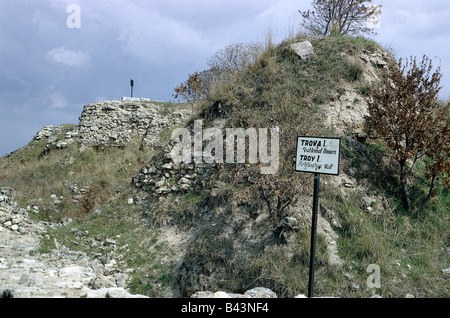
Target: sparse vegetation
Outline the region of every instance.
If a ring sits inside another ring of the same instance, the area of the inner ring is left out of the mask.
[[[218,87],[207,96],[203,116],[210,118],[215,116],[218,104],[233,127],[280,127],[282,138],[280,147],[281,169],[269,182],[260,175],[255,183],[249,185],[244,178],[235,178],[233,182],[247,184],[246,189],[235,192],[234,196],[249,202],[249,211],[264,211],[264,202],[268,202],[267,209],[277,211],[273,207],[280,207],[279,212],[272,212],[274,234],[280,234],[278,221],[287,215],[283,209],[285,201],[289,206],[291,198],[308,193],[308,178],[292,171],[293,143],[297,135],[328,135],[333,133],[320,125],[321,109],[316,106],[316,100],[323,104],[332,99],[343,81],[358,82],[363,71],[360,65],[349,65],[341,60],[339,53],[344,52],[350,54],[367,50],[374,51],[380,46],[361,37],[333,37],[329,38],[310,39],[316,51],[315,57],[301,63],[287,48],[289,43],[302,40],[302,38],[291,39],[278,46],[266,50],[258,62],[241,75]],[[343,222],[342,227],[334,229],[341,235],[338,241],[340,253],[346,265],[340,269],[328,264],[319,245],[320,272],[318,286],[319,293],[344,297],[366,297],[375,292],[385,297],[403,297],[408,291],[409,286],[425,283],[427,275],[422,279],[418,278],[426,265],[417,260],[413,252],[413,259],[421,264],[416,267],[411,266],[410,273],[405,273],[405,262],[414,262],[409,258],[405,260],[404,252],[397,244],[399,236],[406,235],[404,247],[411,251],[421,238],[416,233],[405,232],[404,225],[421,227],[426,226],[422,222],[430,209],[418,209],[420,218],[414,219],[405,216],[396,178],[397,163],[389,159],[387,146],[380,142],[362,143],[350,140],[344,148],[346,169],[353,168],[356,177],[379,196],[380,214],[373,214],[361,204],[361,198],[365,193],[343,195],[339,188],[330,185],[324,186],[322,204],[332,206]],[[289,246],[300,244],[298,255],[286,246],[278,245],[268,252],[268,247],[257,257],[262,262],[247,260],[245,279],[237,274],[241,272],[235,263],[228,261],[225,267],[228,274],[226,282],[219,286],[241,290],[250,281],[276,290],[280,295],[291,297],[305,290],[307,283],[307,261],[309,234],[307,229],[299,232],[297,238],[289,241]],[[434,238],[423,242],[423,253],[437,251],[434,268],[444,267],[449,255],[445,253],[446,241]],[[384,284],[381,290],[365,289],[367,276],[366,267],[372,263],[380,266]],[[442,191],[435,199],[429,208],[443,214],[433,216],[448,225],[448,192]],[[440,297],[449,292],[441,279],[434,291],[420,291],[418,295],[432,294]],[[257,176],[257,172],[245,166],[241,169],[235,168],[235,176]],[[360,286],[356,291],[344,275],[350,271]],[[360,87],[361,94],[370,96],[373,92],[373,87],[363,83]],[[423,198],[426,182],[413,190]],[[191,251],[197,255],[208,255],[208,248]],[[423,166],[415,175],[424,178],[427,170]],[[399,270],[396,259],[402,260]],[[259,204],[250,203],[255,198]],[[411,234],[411,242],[407,239]]]
[[[223,183],[215,194],[204,191],[191,191],[180,196],[151,201],[144,196],[137,204],[128,204],[127,199],[138,194],[129,181],[147,162],[160,156],[159,149],[151,151],[134,142],[125,147],[79,152],[75,144],[65,149],[41,153],[46,141],[33,142],[7,157],[0,158],[0,183],[16,189],[21,207],[37,203],[43,212],[33,216],[56,222],[69,217],[77,220],[68,227],[59,227],[49,233],[49,239],[43,240],[41,252],[52,250],[53,238],[70,248],[96,253],[92,247],[73,244],[71,228],[76,228],[94,239],[99,234],[117,239],[119,266],[132,268],[131,292],[163,298],[166,290],[179,288],[180,296],[188,296],[198,286],[235,292],[258,286],[269,287],[281,297],[291,297],[306,292],[308,281],[310,218],[298,218],[299,230],[287,232],[284,239],[280,239],[280,219],[295,212],[306,213],[312,189],[311,176],[294,172],[295,144],[297,135],[334,135],[333,128],[322,125],[323,110],[321,106],[340,95],[341,83],[351,82],[358,87],[362,68],[345,62],[339,53],[353,54],[364,49],[372,51],[380,47],[376,43],[361,37],[344,37],[308,38],[300,36],[285,41],[278,46],[269,45],[260,57],[243,71],[213,87],[199,100],[192,103],[202,111],[200,116],[206,121],[224,117],[229,127],[280,127],[280,169],[276,175],[261,176],[257,166],[231,165],[224,167],[218,177]],[[364,187],[345,189],[329,175],[322,178],[320,204],[333,211],[340,223],[331,226],[339,235],[337,245],[343,266],[329,264],[326,237],[318,235],[315,295],[343,297],[369,297],[375,293],[384,297],[404,297],[408,292],[420,297],[449,297],[447,280],[439,270],[448,267],[449,257],[450,199],[448,190],[438,187],[426,206],[409,213],[403,208],[398,173],[399,164],[390,157],[389,147],[381,140],[356,141],[350,136],[342,136],[342,170]],[[414,185],[411,189],[412,205],[416,206],[428,193],[428,162],[419,160],[414,169]],[[175,260],[171,250],[160,237],[158,230],[169,228],[191,236],[182,242],[184,258]],[[307,39],[311,41],[316,55],[303,62],[288,49],[290,43]],[[381,289],[367,288],[367,266],[375,263],[381,268]],[[365,195],[376,197],[376,204],[371,211],[362,203]],[[372,95],[373,87],[362,83],[359,91],[364,95]],[[85,190],[78,199],[78,203],[73,201],[73,186]],[[51,194],[64,198],[57,206],[50,198]],[[165,103],[164,112],[169,112],[171,105]],[[170,134],[164,133],[166,142]]]

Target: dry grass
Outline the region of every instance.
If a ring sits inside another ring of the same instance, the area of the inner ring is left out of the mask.
[[[345,261],[341,269],[328,264],[325,240],[319,236],[317,249],[316,294],[320,296],[353,297],[368,297],[374,292],[384,297],[403,297],[408,293],[421,297],[449,297],[448,280],[439,270],[448,267],[450,259],[446,250],[450,245],[450,201],[448,192],[440,191],[425,210],[412,215],[402,210],[389,174],[392,170],[383,165],[383,148],[362,144],[359,149],[351,143],[344,151],[348,166],[356,168],[358,181],[364,182],[372,192],[383,197],[388,208],[385,214],[375,217],[360,205],[362,193],[344,196],[338,188],[321,183],[321,203],[331,208],[340,219],[343,228],[334,228],[340,237],[337,241],[340,257]],[[135,268],[132,285],[133,291],[156,297],[160,296],[159,284],[166,287],[173,283],[170,274],[173,267],[162,263],[161,259],[171,259],[165,246],[156,245],[156,234],[150,230],[142,217],[144,213],[139,205],[129,205],[125,202],[134,192],[130,185],[131,177],[157,153],[140,148],[139,143],[132,143],[128,147],[79,152],[75,144],[64,150],[42,154],[44,142],[34,142],[6,158],[0,158],[0,185],[14,187],[18,194],[20,208],[34,203],[43,207],[42,216],[54,221],[66,217],[81,218],[85,221],[73,225],[83,231],[88,230],[93,238],[99,234],[115,237],[119,234],[118,245],[130,244],[123,256],[123,265]],[[268,38],[266,45],[268,49],[259,62],[241,76],[216,85],[207,100],[197,104],[213,118],[216,114],[213,106],[220,102],[231,124],[267,128],[278,124],[282,129],[282,146],[285,152],[297,134],[332,134],[330,130],[320,124],[320,104],[332,97],[342,78],[358,80],[358,69],[349,70],[337,57],[339,52],[367,49],[373,51],[377,46],[374,42],[359,38],[310,39],[316,50],[315,57],[304,63],[284,49],[289,42],[305,39],[300,36],[276,47]],[[251,256],[248,262],[238,264],[225,283],[232,287],[264,286],[276,291],[279,297],[290,297],[306,292],[308,281],[309,231],[299,231],[290,246],[279,244]],[[205,226],[206,232],[197,234],[205,238],[190,250],[193,256],[209,257],[217,263],[230,266],[226,256],[234,242],[221,236],[224,222],[217,222],[213,232],[211,226]],[[184,217],[188,219],[206,204],[207,195],[195,195],[191,193],[181,198],[181,203],[176,207],[163,200],[157,208],[156,223],[163,221],[169,208],[175,210],[180,220]],[[372,263],[381,267],[381,288],[374,290],[366,287],[367,274],[366,269]],[[62,227],[53,233],[65,246],[72,247],[73,236],[68,228]],[[249,184],[228,184],[223,191],[231,198]],[[72,200],[71,185],[87,190],[76,205]],[[248,210],[262,209],[263,204],[254,197],[248,199]],[[63,197],[62,203],[56,207],[50,198],[51,193]],[[224,210],[231,203],[226,199],[215,204]],[[419,182],[415,192],[418,196],[426,185]],[[90,213],[97,208],[103,210],[99,216]],[[219,210],[208,210],[213,220]],[[351,288],[352,281],[361,287],[357,290]],[[232,170],[224,172],[233,180]],[[351,274],[355,277],[350,281],[344,274]],[[228,217],[233,215],[229,211],[222,213]]]
[[[139,142],[134,142],[123,148],[113,148],[101,151],[90,149],[79,153],[77,144],[73,144],[64,150],[54,150],[47,153],[43,153],[44,142],[37,142],[33,141],[10,156],[1,158],[0,165],[0,184],[14,188],[17,192],[19,203],[24,206],[34,204],[42,206],[44,213],[39,217],[54,220],[59,220],[63,217],[79,218],[87,215],[95,209],[105,203],[119,188],[129,188],[131,178],[154,153],[150,150],[141,150]],[[58,198],[62,197],[61,205],[54,205],[50,198],[51,194],[56,194]],[[72,191],[73,186],[77,187],[80,192],[76,193]],[[78,203],[72,199],[78,194]]]

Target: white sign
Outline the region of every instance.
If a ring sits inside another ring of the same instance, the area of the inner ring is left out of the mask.
[[[296,163],[296,171],[334,175],[339,175],[340,144],[340,138],[303,137],[298,137]]]

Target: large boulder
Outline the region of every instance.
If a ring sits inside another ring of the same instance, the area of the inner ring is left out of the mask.
[[[291,45],[291,49],[302,59],[308,59],[313,53],[314,55],[314,50],[312,45],[309,41],[305,41],[303,42],[298,42]]]

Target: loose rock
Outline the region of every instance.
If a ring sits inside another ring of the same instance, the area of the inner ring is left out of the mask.
[[[39,249],[41,240],[46,233],[46,227],[56,225],[42,222],[36,223],[29,218],[26,210],[17,208],[15,200],[15,191],[8,188],[0,188],[2,199],[0,203],[0,231],[0,285],[3,289],[0,294],[0,298],[51,298],[56,297],[79,298],[118,298],[145,297],[141,295],[132,295],[125,288],[128,275],[117,268],[115,260],[109,258],[103,263],[97,259],[92,260],[84,253],[70,250],[55,239],[56,248],[49,253],[40,253]],[[71,233],[81,239],[86,233],[72,228]],[[107,237],[104,242],[111,246],[116,246],[116,241]]]
[[[306,60],[307,59],[313,54],[314,54],[314,50],[312,44],[308,41],[303,41],[305,42],[301,42],[295,43],[291,45],[291,49],[302,59]]]

